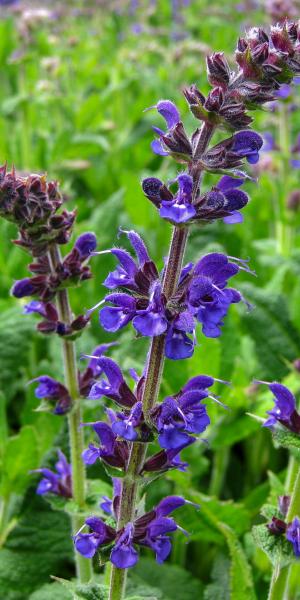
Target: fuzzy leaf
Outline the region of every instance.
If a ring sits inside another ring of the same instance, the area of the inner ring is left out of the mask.
[[[292,324],[289,313],[286,298],[277,294],[269,294],[264,290],[257,289],[254,285],[248,284],[243,284],[239,287],[247,300],[256,308],[248,313],[243,314],[242,321],[247,331],[255,341],[255,347],[259,362],[260,369],[257,377],[267,380],[281,380],[288,371],[285,360],[294,360],[300,353],[300,338],[299,333]]]
[[[261,525],[253,526],[252,532],[254,540],[257,546],[263,550],[270,560],[273,566],[278,565],[282,567],[294,562],[295,558],[292,549],[292,545],[286,540],[285,536],[277,536],[270,533],[267,528],[265,523]]]
[[[6,600],[23,600],[42,585],[49,582],[49,574],[54,573],[59,575],[63,573],[73,559],[73,548],[71,537],[70,523],[68,517],[61,512],[49,510],[49,505],[39,497],[35,496],[31,499],[27,498],[24,503],[26,508],[20,521],[8,538],[5,546],[0,552],[0,585],[1,593]]]
[[[300,450],[300,435],[294,433],[286,429],[282,428],[275,428],[272,432],[273,439],[276,446],[281,446],[287,448],[295,449]]]

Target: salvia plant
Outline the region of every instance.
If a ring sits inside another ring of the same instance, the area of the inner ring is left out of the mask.
[[[44,335],[56,334],[61,341],[66,379],[62,383],[44,374],[34,380],[36,396],[58,416],[68,415],[71,465],[60,450],[54,471],[47,468],[37,469],[42,476],[37,489],[38,494],[51,494],[72,500],[76,507],[73,513],[73,536],[79,581],[84,584],[92,579],[91,559],[98,553],[102,563],[111,562],[109,600],[124,598],[127,570],[137,563],[141,548],[150,548],[160,564],[170,555],[172,534],[177,530],[186,535],[171,514],[190,502],[181,496],[167,496],[145,513],[139,500],[146,486],[170,469],[188,470],[180,453],[203,435],[209,423],[209,401],[219,402],[221,411],[226,408],[211,390],[217,380],[200,372],[171,395],[161,399],[160,390],[165,358],[174,361],[190,359],[196,343],[196,326],[200,325],[202,341],[222,335],[222,325],[232,304],[243,302],[250,308],[247,300],[232,282],[240,271],[252,274],[247,260],[215,252],[198,257],[186,265],[184,259],[190,229],[196,225],[199,231],[219,219],[229,224],[240,223],[249,198],[242,188],[249,176],[244,167],[258,162],[263,139],[252,127],[251,111],[277,98],[278,90],[300,73],[300,29],[297,23],[286,22],[271,28],[270,34],[259,28],[250,29],[237,43],[234,70],[220,51],[207,57],[207,76],[211,89],[206,97],[195,84],[184,89],[184,95],[196,123],[193,133],[188,132],[174,103],[169,100],[159,100],[152,108],[157,114],[152,150],[156,154],[169,157],[181,166],[177,177],[166,183],[155,177],[144,178],[142,185],[144,193],[168,228],[172,225],[172,236],[168,255],[161,273],[151,258],[145,243],[135,231],[120,230],[132,248],[131,252],[119,247],[98,252],[95,233],[82,233],[67,253],[61,251],[70,240],[76,215],[63,208],[63,197],[56,184],[39,175],[21,176],[3,166],[0,171],[0,215],[18,226],[19,235],[15,243],[30,255],[29,276],[14,283],[11,293],[17,298],[32,298],[24,307],[24,313],[37,313],[39,320],[37,328]],[[112,334],[131,326],[136,335],[150,338],[147,359],[142,373],[130,372],[131,384],[115,361],[105,355],[111,344],[103,344],[86,354],[87,366],[83,371],[77,368],[75,343],[98,308],[101,328]],[[279,499],[279,508],[271,516],[259,542],[261,546],[280,544],[285,558],[284,567],[300,554],[299,472],[294,494]],[[281,383],[267,383],[276,400],[264,426],[271,428],[276,441],[299,447],[300,419],[294,396]],[[85,313],[74,316],[70,304],[68,288],[82,284],[91,277],[90,260],[103,259],[108,252],[116,262],[116,268],[106,276],[104,284],[108,291],[104,299]],[[102,461],[113,482],[112,496],[102,498],[101,508],[106,516],[87,515],[85,466]],[[105,420],[89,423],[83,422],[81,398],[100,399],[109,399]],[[278,598],[288,579],[276,562],[269,598]],[[91,427],[96,439],[85,449],[83,434]],[[216,175],[213,188],[205,187],[205,173]],[[201,506],[191,506],[189,510],[201,510]]]

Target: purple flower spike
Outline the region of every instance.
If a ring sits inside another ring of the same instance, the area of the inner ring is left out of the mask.
[[[91,232],[86,232],[78,237],[75,243],[75,247],[78,251],[82,260],[88,257],[91,253],[95,251],[97,246],[97,240],[95,234]]]
[[[256,164],[259,159],[259,151],[263,144],[263,140],[261,136],[254,131],[244,130],[245,131],[240,131],[233,136],[234,140],[232,148],[232,151],[241,157],[246,157],[247,161],[252,164]]]
[[[124,529],[123,533],[120,536],[116,541],[110,557],[111,562],[118,568],[123,569],[133,567],[137,563],[138,559],[138,553],[135,549],[133,545],[134,527],[132,523],[128,523]]]
[[[288,541],[292,543],[295,556],[298,558],[300,557],[300,519],[296,516],[291,523],[287,526],[286,533],[286,537]]]
[[[59,459],[55,466],[56,472],[52,471],[47,468],[42,468],[31,471],[33,473],[40,473],[44,476],[39,483],[36,492],[39,495],[43,495],[50,493],[68,498],[72,497],[71,467],[68,463],[64,454],[59,449],[58,454]]]
[[[259,381],[257,383],[267,384],[274,397],[275,405],[273,409],[267,412],[270,416],[265,422],[263,426],[273,428],[277,422],[295,433],[300,433],[300,416],[296,409],[296,400],[294,396],[288,388],[276,382],[271,383]]]

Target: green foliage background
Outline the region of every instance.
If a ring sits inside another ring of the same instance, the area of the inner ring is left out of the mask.
[[[0,162],[14,164],[20,172],[47,172],[50,178],[59,179],[69,208],[77,206],[78,218],[75,235],[88,230],[95,231],[101,251],[117,243],[117,227],[134,228],[144,235],[153,257],[161,267],[168,248],[171,227],[160,219],[141,193],[140,179],[148,174],[170,179],[177,173],[173,162],[153,155],[150,149],[155,113],[142,111],[164,97],[177,103],[188,128],[194,125],[179,89],[194,82],[206,93],[205,55],[212,50],[224,50],[231,61],[236,39],[247,25],[269,24],[265,9],[237,11],[235,3],[192,1],[182,12],[182,23],[172,21],[171,2],[161,0],[155,13],[145,0],[135,16],[130,16],[123,1],[121,11],[113,10],[112,3],[74,2],[49,8],[55,16],[27,17],[23,10],[0,9]],[[259,184],[246,183],[252,200],[244,212],[245,224],[232,227],[218,223],[192,231],[186,260],[195,259],[207,251],[222,250],[232,256],[249,257],[258,277],[239,276],[239,287],[255,309],[248,314],[245,308],[232,308],[220,339],[205,339],[199,331],[199,344],[192,359],[178,364],[167,360],[161,396],[177,391],[188,378],[203,372],[232,382],[230,389],[219,388],[228,411],[210,404],[208,409],[212,422],[207,435],[209,444],[197,443],[184,454],[191,466],[187,474],[173,472],[153,485],[145,497],[149,507],[167,493],[180,493],[201,506],[197,511],[187,507],[178,513],[179,523],[191,533],[188,542],[176,534],[171,559],[164,567],[157,567],[147,552],[130,577],[127,598],[243,600],[265,597],[271,567],[263,551],[255,547],[250,526],[262,524],[261,506],[282,491],[287,461],[286,449],[274,449],[270,434],[245,413],[263,414],[273,405],[269,394],[250,385],[253,379],[282,380],[297,394],[300,389],[300,380],[291,363],[300,356],[300,258],[299,213],[287,210],[288,193],[300,187],[298,172],[289,168],[289,144],[295,143],[300,124],[299,95],[295,87],[293,103],[299,110],[290,112],[286,105],[275,112],[262,111],[254,116],[258,132],[272,131],[280,150],[272,154],[272,167],[261,172]],[[8,600],[38,600],[100,597],[95,590],[86,591],[51,583],[50,574],[70,580],[74,575],[69,520],[59,507],[35,496],[36,478],[28,472],[34,468],[53,465],[57,446],[68,452],[66,433],[62,419],[36,410],[37,402],[28,381],[43,373],[62,378],[59,342],[36,334],[34,317],[23,316],[21,303],[8,295],[13,281],[26,275],[27,256],[10,243],[16,234],[14,226],[0,221],[1,252],[0,311],[1,471],[0,596]],[[74,312],[80,312],[98,302],[104,295],[103,280],[114,261],[106,255],[93,260],[94,279],[70,293]],[[118,335],[119,345],[110,353],[124,368],[142,369],[148,341],[134,338],[131,330]],[[96,314],[89,329],[78,342],[78,354],[91,351],[97,343],[113,339],[99,329]],[[108,479],[100,466],[89,471],[90,480],[100,479],[97,498],[108,491]],[[101,419],[102,405],[85,401],[85,420]],[[214,183],[214,176],[205,179],[205,186]],[[293,576],[296,583],[300,571],[296,565]],[[295,586],[293,599],[300,598]],[[99,567],[99,583],[104,581]],[[141,26],[138,34],[134,23]]]

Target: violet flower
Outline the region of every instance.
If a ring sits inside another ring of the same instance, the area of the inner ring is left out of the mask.
[[[288,541],[292,543],[295,556],[298,558],[300,557],[300,519],[296,516],[291,523],[287,525],[286,532],[286,537]]]
[[[36,492],[39,495],[43,495],[50,493],[68,498],[72,497],[71,467],[62,451],[58,450],[58,460],[55,465],[56,472],[53,471],[47,468],[41,468],[31,471],[33,473],[41,473],[43,476],[38,485]]]
[[[81,533],[82,527],[73,538],[76,550],[86,558],[92,558],[100,547],[111,543],[115,539],[116,533],[114,529],[106,524],[102,520],[97,517],[90,517],[85,520],[85,525],[91,529],[91,533]]]
[[[62,415],[69,411],[71,407],[72,403],[69,393],[65,386],[53,378],[46,375],[42,375],[30,381],[31,384],[37,382],[39,384],[35,390],[35,396],[39,399],[43,399],[47,401],[52,405],[55,403],[54,410],[54,414]]]
[[[110,425],[105,422],[95,422],[93,423],[84,423],[83,426],[92,426],[100,441],[100,446],[95,446],[94,444],[90,444],[88,448],[83,452],[82,457],[83,460],[86,465],[90,465],[95,463],[98,458],[108,465],[121,469],[126,467],[129,453],[127,442],[117,440],[117,436],[113,431]]]
[[[266,384],[273,394],[275,403],[274,408],[266,413],[271,416],[265,421],[263,426],[273,428],[278,423],[295,433],[300,434],[300,416],[296,409],[296,398],[288,388],[276,382],[271,383],[262,381],[258,381],[257,383]]]

